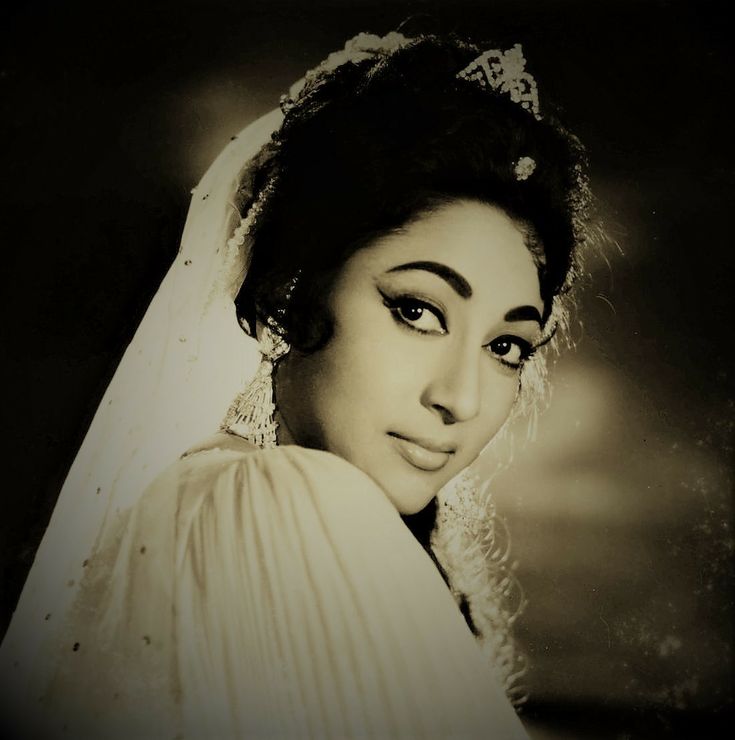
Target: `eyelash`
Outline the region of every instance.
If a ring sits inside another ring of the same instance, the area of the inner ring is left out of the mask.
[[[443,334],[447,333],[447,329],[442,310],[426,301],[411,295],[404,294],[394,297],[390,297],[381,293],[384,304],[390,311],[397,323],[401,324],[411,330],[419,333],[425,335],[438,333]],[[409,306],[429,311],[437,320],[441,327],[441,332],[437,332],[424,329],[417,327],[401,314],[402,310]]]
[[[404,294],[393,297],[389,297],[381,292],[384,304],[390,311],[395,321],[400,325],[410,330],[423,335],[434,334],[444,334],[448,332],[444,316],[439,308],[426,301],[409,294]],[[522,338],[511,335],[502,335],[492,340],[485,348],[490,349],[494,343],[504,342],[515,345],[520,349],[520,357],[517,363],[509,362],[495,351],[488,352],[494,359],[504,366],[515,370],[520,369],[525,362],[532,357],[537,348]],[[435,316],[441,327],[441,332],[435,332],[417,327],[408,319],[403,316],[401,312],[409,306],[428,311]]]

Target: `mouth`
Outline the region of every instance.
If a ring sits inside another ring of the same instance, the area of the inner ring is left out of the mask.
[[[446,465],[456,449],[450,446],[436,443],[430,440],[411,438],[390,431],[388,435],[393,438],[395,447],[401,456],[414,467],[423,471],[432,472],[438,471]]]

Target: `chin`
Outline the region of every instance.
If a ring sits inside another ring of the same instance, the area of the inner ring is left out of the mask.
[[[402,482],[383,480],[378,482],[385,492],[387,496],[401,515],[413,515],[424,509],[440,490],[441,486],[427,481],[420,481]]]

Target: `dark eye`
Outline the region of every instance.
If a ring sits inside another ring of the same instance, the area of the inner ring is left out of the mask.
[[[417,322],[424,316],[425,311],[424,307],[418,304],[410,302],[406,302],[404,305],[400,305],[396,308],[400,314],[406,321]]]
[[[520,367],[522,363],[532,355],[533,350],[530,344],[525,340],[518,337],[507,335],[503,335],[491,341],[488,347],[492,355],[496,357],[503,364],[509,367],[516,368]]]
[[[391,310],[395,320],[421,333],[446,334],[446,329],[443,319],[438,309],[421,300],[408,296],[403,296],[393,299],[384,296],[385,305]]]

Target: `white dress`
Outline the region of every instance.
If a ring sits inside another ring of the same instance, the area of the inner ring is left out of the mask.
[[[60,642],[45,654],[54,667],[40,666],[38,673],[50,677],[25,706],[15,705],[16,720],[30,736],[80,738],[420,738],[486,738],[504,740],[528,737],[492,673],[438,571],[380,488],[363,472],[331,453],[290,446],[258,451],[239,438],[223,434],[180,460],[158,477],[85,569],[85,580]]]

